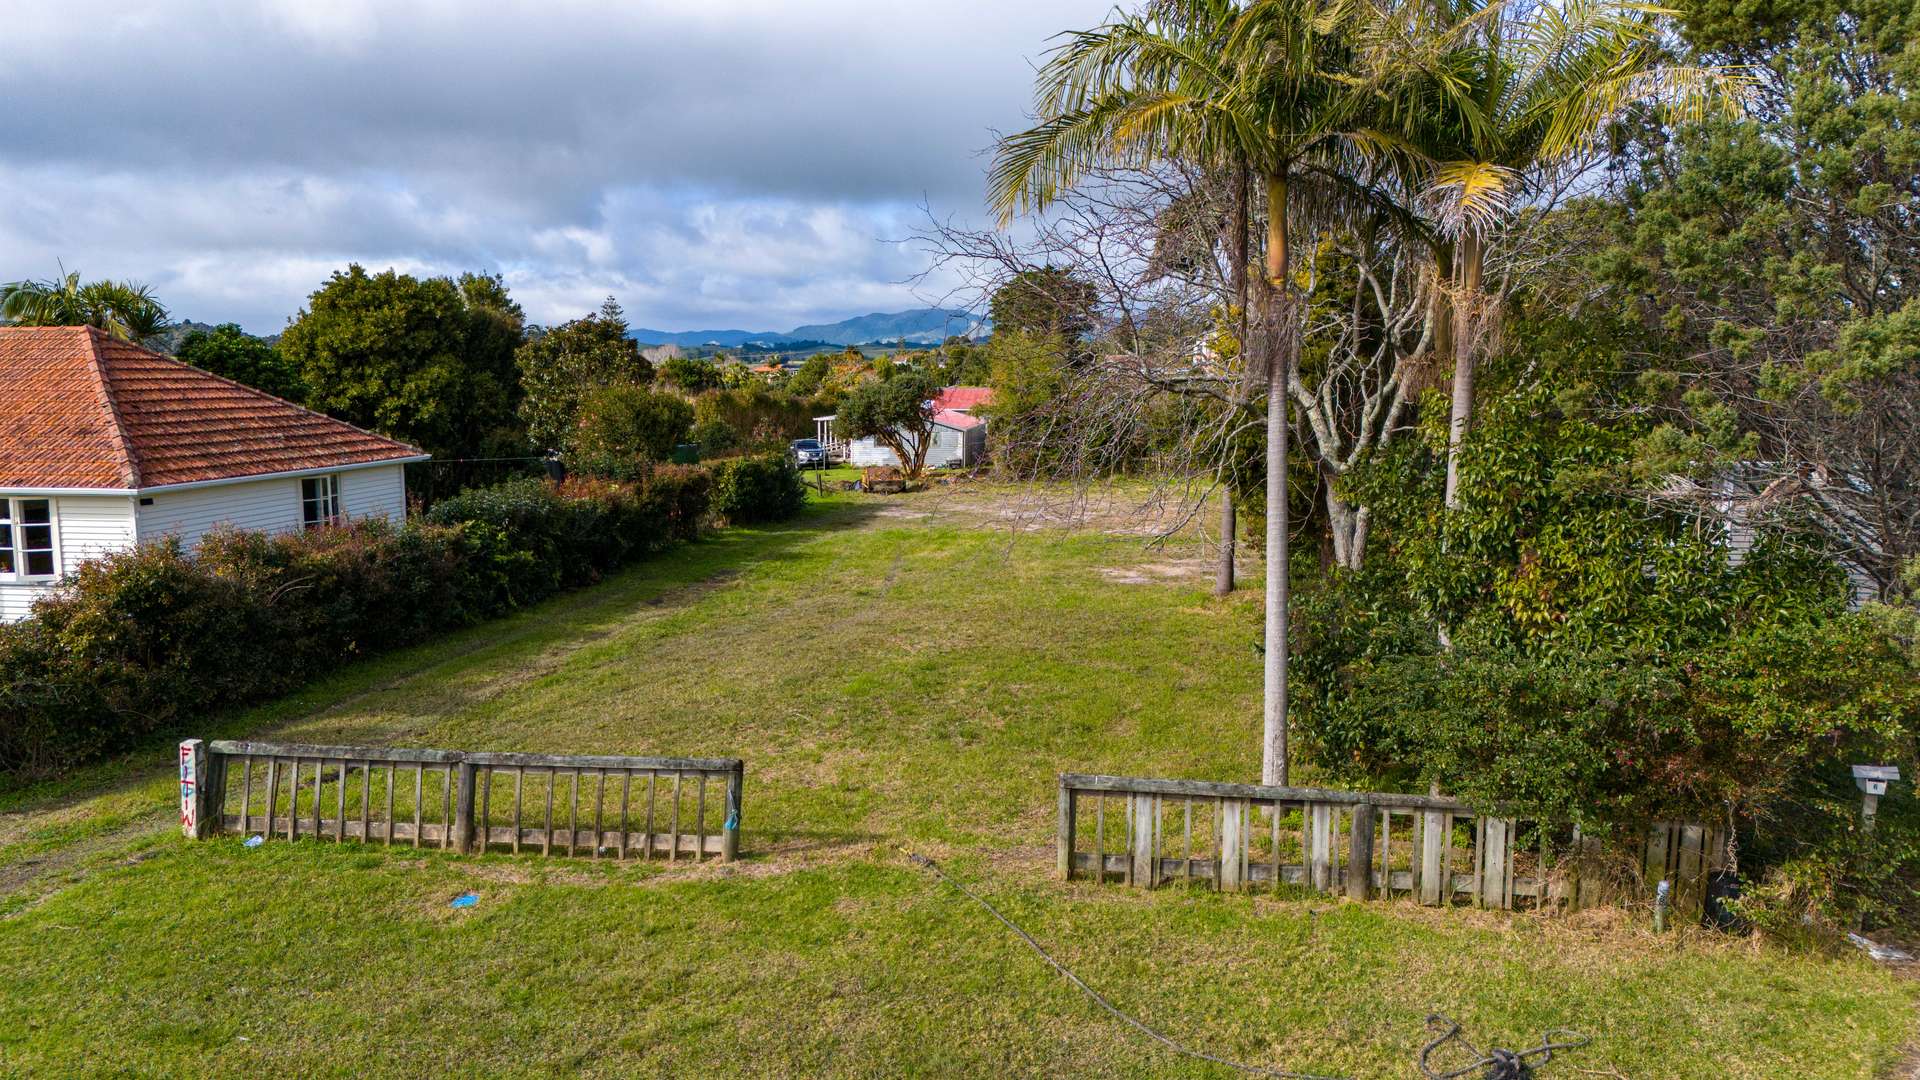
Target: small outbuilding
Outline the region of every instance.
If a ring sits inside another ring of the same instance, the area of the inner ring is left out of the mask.
[[[404,464],[428,459],[420,449],[352,426],[87,327],[0,327],[0,622],[25,617],[33,599],[84,563],[170,534],[190,548],[218,526],[283,533],[368,517],[403,518],[406,511]]]
[[[932,411],[932,441],[926,457],[927,468],[971,467],[985,462],[987,447],[987,424],[985,418],[975,415],[973,410],[991,403],[992,389],[987,387],[949,386],[928,404]],[[843,445],[846,462],[857,467],[901,465],[892,449],[871,437],[835,442],[834,416],[814,418],[819,440],[831,449]]]

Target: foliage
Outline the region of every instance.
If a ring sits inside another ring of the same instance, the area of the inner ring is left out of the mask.
[[[1052,338],[1071,359],[1084,359],[1093,332],[1098,292],[1092,285],[1063,268],[1045,266],[1020,271],[993,292],[990,302],[990,313],[995,337],[1009,333]]]
[[[931,376],[917,369],[899,369],[891,378],[870,380],[857,386],[841,404],[837,424],[842,436],[851,439],[871,437],[894,452],[908,480],[917,481],[924,471],[926,457],[932,442],[933,414],[930,404],[941,388]]]
[[[694,414],[693,407],[676,394],[654,392],[638,385],[614,385],[594,390],[582,400],[577,425],[565,442],[573,468],[588,474],[630,480],[644,473],[651,464],[669,460],[675,446],[688,440]]]
[[[788,390],[796,396],[809,397],[818,394],[832,373],[832,365],[825,353],[817,353],[807,358],[793,375],[788,384]]]
[[[806,502],[806,489],[790,454],[779,452],[718,462],[712,466],[712,509],[727,524],[748,524],[786,520],[799,512]]]
[[[1881,0],[1788,0],[1756,5],[1710,0],[1689,7],[1682,26],[1704,59],[1747,65],[1753,101],[1745,116],[1672,130],[1647,126],[1636,131],[1604,241],[1586,265],[1607,306],[1646,328],[1652,406],[1668,421],[1648,440],[1648,458],[1684,467],[1706,487],[1738,476],[1742,487],[1716,496],[1760,513],[1785,504],[1812,520],[1890,598],[1903,594],[1900,566],[1920,549],[1920,282],[1920,95],[1920,73],[1911,44],[1919,27],[1911,4]]]
[[[696,535],[707,510],[710,478],[700,469],[663,467],[637,485],[574,482],[560,489],[532,480],[467,492],[437,504],[427,520],[395,527],[379,520],[285,535],[229,531],[209,534],[192,556],[171,539],[83,564],[78,572],[35,605],[30,619],[0,627],[0,760],[16,775],[50,774],[222,708],[283,693],[350,657],[392,650],[592,581],[631,560]]]
[[[1920,730],[1920,666],[1909,648],[1875,618],[1845,611],[1845,579],[1833,562],[1792,532],[1764,528],[1737,560],[1712,524],[1630,495],[1636,440],[1631,426],[1601,422],[1540,386],[1527,386],[1495,402],[1466,443],[1457,510],[1439,507],[1437,477],[1398,479],[1425,496],[1411,505],[1388,505],[1396,540],[1364,573],[1335,575],[1299,598],[1295,629],[1305,698],[1301,724],[1323,764],[1358,782],[1417,790],[1430,781],[1471,800],[1594,827],[1651,820],[1733,821],[1744,841],[1750,880],[1793,873],[1821,916],[1841,922],[1860,910],[1909,923],[1920,917],[1920,866],[1870,869],[1852,836],[1858,804],[1822,794],[1860,760],[1914,762]],[[1399,458],[1400,467],[1436,471],[1436,453]],[[1912,843],[1914,837],[1891,825],[1885,843]],[[1443,651],[1435,630],[1444,625],[1451,645]]]
[[[992,377],[990,349],[990,342],[976,343],[958,336],[949,338],[939,349],[939,377],[946,385],[975,386],[989,385]]]
[[[516,360],[523,397],[520,409],[529,437],[537,447],[563,449],[576,428],[583,403],[595,390],[616,385],[644,385],[653,379],[653,366],[642,356],[639,345],[628,336],[628,326],[619,306],[610,296],[599,311],[532,337],[517,351]]]
[[[735,449],[740,445],[740,435],[726,420],[716,417],[696,422],[689,432],[688,439],[699,447],[702,455],[710,456]]]
[[[22,280],[0,285],[0,322],[24,326],[94,326],[121,340],[142,341],[163,331],[169,314],[147,285],[129,281],[103,280],[83,283],[78,270],[43,280]]]
[[[689,394],[720,388],[723,381],[719,368],[712,360],[673,355],[659,365],[656,373],[660,381]]]
[[[390,269],[371,276],[356,263],[332,275],[282,333],[278,346],[306,388],[306,405],[356,424],[409,441],[442,458],[484,456],[524,445],[515,413],[516,389],[511,361],[522,317],[496,279],[475,277],[419,279]]]
[[[819,414],[820,403],[773,389],[757,381],[743,386],[707,392],[694,399],[695,422],[699,424],[722,422],[736,434],[738,446],[765,451],[782,450],[790,439],[814,435],[813,417]]]
[[[305,389],[298,372],[281,351],[261,339],[248,334],[236,324],[226,322],[209,331],[195,330],[187,334],[176,350],[176,358],[198,368],[287,400],[298,402],[305,398]]]

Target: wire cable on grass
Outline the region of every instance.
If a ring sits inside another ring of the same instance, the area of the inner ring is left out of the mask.
[[[932,860],[917,853],[909,853],[909,860],[917,866],[930,871],[941,880],[975,902],[1020,938],[1051,967],[1080,989],[1106,1012],[1174,1053],[1209,1062],[1249,1074],[1291,1080],[1345,1080],[1345,1078],[1293,1072],[1231,1060],[1187,1047],[1119,1009],[1053,956],[1025,930],[964,885],[950,877]]]
[[[1428,1033],[1440,1033],[1424,1046],[1419,1056],[1418,1065],[1426,1080],[1454,1080],[1474,1076],[1489,1080],[1530,1080],[1534,1075],[1534,1064],[1543,1065],[1552,1060],[1554,1051],[1572,1049],[1587,1045],[1592,1037],[1564,1029],[1546,1030],[1539,1046],[1517,1052],[1494,1047],[1483,1053],[1463,1037],[1461,1025],[1442,1015],[1432,1014],[1427,1019]],[[1458,1042],[1475,1060],[1446,1072],[1436,1071],[1429,1061],[1431,1055],[1442,1046]]]

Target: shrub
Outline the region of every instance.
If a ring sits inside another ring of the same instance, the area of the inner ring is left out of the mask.
[[[586,398],[569,444],[575,469],[586,474],[625,480],[639,479],[651,463],[669,461],[675,445],[686,441],[693,422],[693,408],[676,394],[653,392],[638,385],[615,385],[596,391]]]
[[[450,627],[479,621],[598,578],[631,559],[696,536],[707,511],[710,478],[698,468],[661,467],[637,484],[576,480],[558,488],[531,479],[466,492],[437,504],[427,518],[396,527],[378,520],[289,535],[228,531],[210,533],[191,556],[170,539],[90,563],[36,604],[31,618],[0,628],[0,772],[23,776],[47,775],[220,709],[281,694],[344,659],[404,647]]]
[[[791,458],[783,452],[720,462],[713,466],[712,506],[716,514],[732,525],[785,520],[798,512],[805,503],[806,495],[804,484]]]
[[[710,456],[734,449],[740,445],[740,434],[726,420],[715,417],[697,422],[690,432],[690,440],[698,446],[703,455]]]

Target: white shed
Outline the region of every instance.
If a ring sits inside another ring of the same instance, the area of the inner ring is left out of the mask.
[[[972,467],[984,462],[987,448],[985,419],[972,414],[976,407],[990,403],[991,389],[983,387],[950,386],[945,388],[928,404],[933,411],[932,440],[925,460],[928,467]],[[898,466],[900,462],[894,452],[875,438],[868,437],[846,442],[846,458],[855,467]],[[832,437],[834,417],[814,418],[824,444]]]
[[[405,517],[404,464],[428,457],[414,446],[375,435],[86,327],[0,328],[0,621],[15,621],[28,614],[31,601],[87,561],[171,534],[190,547],[216,526],[283,532],[369,517]]]

